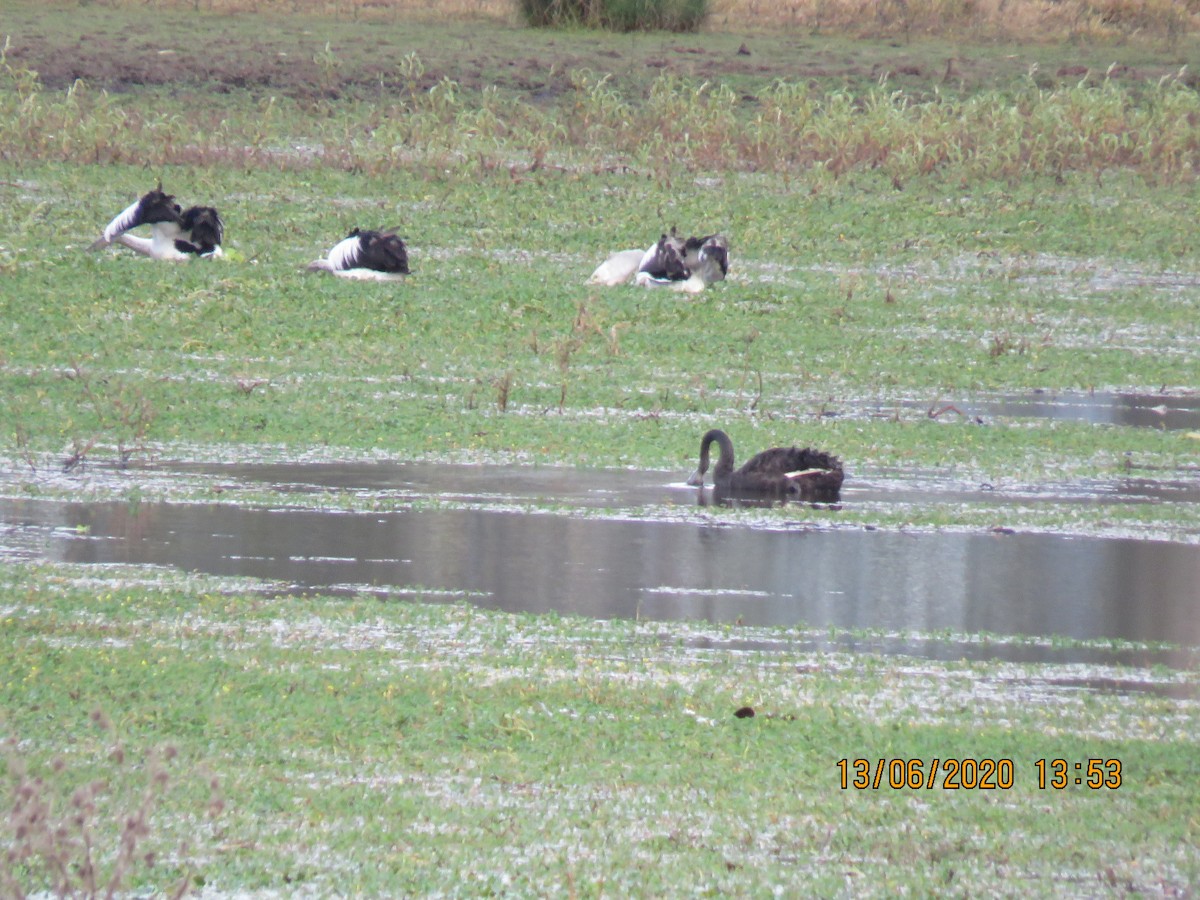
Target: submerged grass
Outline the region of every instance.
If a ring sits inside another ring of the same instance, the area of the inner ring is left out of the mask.
[[[158,803],[152,845],[165,848],[188,838],[187,858],[166,854],[130,881],[140,891],[173,883],[187,866],[208,895],[281,888],[326,893],[559,893],[753,894],[772,891],[889,895],[900,890],[1059,894],[1186,890],[1200,876],[1195,701],[1177,698],[1194,677],[1099,666],[1075,674],[1174,684],[1176,692],[1097,693],[1053,684],[1063,667],[988,663],[941,663],[806,648],[821,635],[501,615],[458,606],[255,596],[218,582],[167,577],[156,585],[88,587],[82,569],[8,566],[2,574],[4,730],[21,736],[22,753],[40,772],[59,754],[79,777],[125,778],[103,759],[109,735],[89,732],[89,711],[105,709],[120,740],[131,749],[171,744],[178,752],[177,775]],[[841,788],[838,760],[886,760],[1011,759],[1012,787],[991,789]],[[1065,788],[1038,787],[1037,759],[1121,760],[1121,787],[1092,789],[1069,782]],[[748,704],[759,715],[741,720],[733,712]]]

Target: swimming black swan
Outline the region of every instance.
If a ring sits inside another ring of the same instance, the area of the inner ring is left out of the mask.
[[[765,495],[819,502],[837,502],[844,476],[841,461],[829,454],[808,448],[772,448],[755,455],[739,469],[734,469],[734,447],[726,432],[713,428],[702,437],[698,470],[688,480],[689,485],[702,487],[709,462],[709,447],[715,442],[719,448],[719,458],[713,470],[714,489],[720,493]]]
[[[116,242],[155,260],[180,260],[198,257],[208,258],[224,256],[221,247],[224,225],[215,207],[193,206],[183,211],[172,195],[165,194],[160,183],[157,188],[144,195],[116,216],[106,227],[102,236],[90,245],[89,250],[99,250]],[[150,225],[151,237],[147,238],[127,233],[140,225]]]
[[[308,265],[309,271],[328,271],[340,277],[364,280],[388,281],[401,280],[410,273],[406,244],[394,231],[363,231],[355,227],[347,237],[334,246],[325,258],[316,260]]]

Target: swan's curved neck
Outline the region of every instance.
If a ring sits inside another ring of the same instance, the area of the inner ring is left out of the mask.
[[[719,446],[719,456],[713,471],[714,480],[732,473],[734,466],[734,450],[731,439],[724,432],[717,429],[713,429],[705,434],[702,440],[700,460],[700,472],[706,471],[708,467],[710,447],[714,442]]]

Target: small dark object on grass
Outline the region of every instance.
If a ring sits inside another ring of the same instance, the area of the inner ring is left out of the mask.
[[[744,706],[735,711],[734,716],[740,718],[753,718],[756,714],[754,709],[749,706]]]

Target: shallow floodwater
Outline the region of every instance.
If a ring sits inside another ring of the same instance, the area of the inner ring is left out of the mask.
[[[228,504],[0,501],[0,554],[84,563],[152,564],[211,574],[266,579],[277,592],[336,592],[446,600],[459,599],[510,611],[562,611],[600,618],[620,617],[909,632],[1110,638],[1200,647],[1200,547],[1153,541],[991,533],[903,533],[810,525],[790,516],[764,527],[733,524],[726,510],[697,506],[697,493],[656,473],[535,468],[362,463],[315,465],[178,465],[172,471],[210,478],[218,485],[269,488],[280,500],[274,509]],[[1039,659],[1087,658],[1042,645],[920,640],[938,648],[900,637],[894,640],[921,655]],[[313,510],[316,493],[388,499],[392,507],[382,512]],[[866,486],[846,490],[844,502],[885,501],[889,493]],[[620,512],[649,506],[667,514],[648,518]]]
[[[863,414],[872,417],[889,417],[904,411],[922,411],[932,417],[955,421],[964,418],[980,420],[1032,418],[1168,430],[1200,430],[1200,395],[1190,394],[1175,395],[1096,391],[1092,392],[1058,392],[1037,391],[1023,394],[974,395],[968,398],[935,398],[931,400],[906,400],[884,403],[852,403],[844,410],[834,407],[827,411],[828,416]]]

